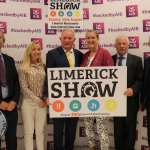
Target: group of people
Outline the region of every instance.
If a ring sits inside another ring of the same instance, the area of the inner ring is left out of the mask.
[[[0,59],[4,67],[0,69],[0,109],[6,117],[8,125],[5,137],[7,150],[17,150],[17,141],[16,134],[18,117],[17,108],[21,92],[22,94],[22,104],[21,106],[24,130],[24,136],[25,150],[34,150],[33,135],[35,129],[37,149],[40,150],[44,150],[44,131],[46,120],[46,108],[48,105],[48,89],[46,68],[73,67],[113,66],[127,66],[127,90],[123,93],[127,98],[127,117],[114,117],[114,127],[115,149],[118,150],[134,150],[136,135],[136,128],[137,114],[139,107],[139,94],[145,86],[145,82],[142,80],[146,78],[143,70],[142,59],[139,57],[128,53],[129,44],[129,40],[127,36],[123,35],[119,35],[115,40],[116,55],[112,56],[110,55],[109,51],[101,47],[99,43],[99,34],[94,30],[87,30],[86,35],[86,39],[89,50],[84,54],[78,50],[74,49],[75,33],[72,29],[64,29],[61,34],[60,38],[61,46],[49,51],[46,58],[46,65],[43,64],[41,57],[41,44],[37,41],[31,42],[26,49],[22,65],[19,68],[17,72],[13,58],[2,53],[1,49],[4,45],[5,39],[3,32],[0,31]],[[76,133],[78,118],[53,118],[54,128],[54,150],[73,150]],[[100,137],[100,146],[101,150],[109,150],[109,137],[107,127],[107,117],[86,117],[84,120],[84,124],[86,136],[90,150],[95,150],[96,143],[95,130],[95,121],[96,123],[97,131]],[[149,110],[149,125],[150,123],[150,105],[146,106],[150,101],[149,97],[144,97],[147,93],[143,90],[142,96],[143,96],[142,104]],[[63,137],[65,137],[64,146],[63,145]],[[68,60],[68,52],[69,54],[70,60]],[[149,140],[150,138],[150,128],[149,130]],[[63,135],[64,128],[65,126],[65,131]]]

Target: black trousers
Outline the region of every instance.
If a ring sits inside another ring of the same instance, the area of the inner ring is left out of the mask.
[[[16,135],[17,129],[18,115],[17,108],[13,109],[15,110],[10,111],[4,110],[6,111],[1,110],[4,114],[6,118],[7,122],[7,129],[5,134],[6,146],[7,150],[17,150],[17,139]]]
[[[137,112],[133,113],[131,113],[127,114],[127,117],[114,117],[114,130],[115,146],[116,150],[134,150],[135,143],[136,137],[136,126],[137,116]]]
[[[73,150],[74,146],[74,143],[76,135],[76,130],[78,119],[79,118],[55,118],[54,120],[53,118],[54,126],[54,150]],[[65,146],[63,146],[63,132],[64,130],[65,140]],[[64,129],[65,126],[65,131]]]
[[[150,145],[150,106],[149,104],[146,110],[147,110],[147,131],[148,141],[149,147]]]

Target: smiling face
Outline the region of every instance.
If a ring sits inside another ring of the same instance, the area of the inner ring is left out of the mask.
[[[98,49],[99,45],[99,37],[96,32],[95,32],[91,30],[92,31],[87,31],[86,35],[86,39],[89,50],[94,52],[95,51]]]
[[[39,59],[41,55],[41,47],[39,43],[37,43],[33,45],[31,54],[30,55],[32,64],[33,63],[38,63],[39,61]]]
[[[62,47],[66,50],[69,51],[74,47],[75,37],[74,32],[71,30],[68,29],[64,30],[61,34],[61,35],[60,39]]]
[[[115,47],[117,51],[117,53],[121,56],[125,55],[128,51],[129,46],[129,42],[127,37],[125,36],[121,36],[116,39]]]

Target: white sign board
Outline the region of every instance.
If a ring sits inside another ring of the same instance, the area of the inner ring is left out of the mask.
[[[49,91],[50,109],[50,118],[73,117],[79,117],[100,116],[126,116],[126,97],[124,96],[124,92],[127,87],[127,71],[126,66],[122,67],[116,66],[111,67],[86,67],[64,68],[48,68],[48,87]]]

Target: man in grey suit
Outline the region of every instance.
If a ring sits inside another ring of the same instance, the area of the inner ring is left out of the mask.
[[[79,51],[73,48],[74,46],[75,38],[75,34],[73,30],[69,29],[66,29],[62,31],[60,39],[61,43],[61,46],[55,49],[49,51],[47,55],[46,62],[46,68],[50,68],[69,67],[79,67],[82,59],[82,55],[84,55]],[[76,130],[78,119],[79,118],[55,118],[53,119],[54,125],[54,150],[64,150],[62,149],[69,150],[73,150],[75,137],[76,135]],[[65,145],[63,148],[63,129],[65,127]],[[46,96],[48,96],[48,89],[46,85]],[[70,58],[71,59],[67,59],[67,55],[69,52]]]
[[[125,117],[114,117],[114,128],[115,146],[116,150],[134,150],[136,135],[136,128],[137,114],[139,107],[139,94],[141,91],[143,83],[142,80],[143,76],[143,72],[142,59],[139,57],[128,53],[129,44],[129,40],[127,36],[123,35],[119,35],[116,39],[115,44],[115,46],[117,53],[116,55],[112,56],[114,63],[117,66],[121,66],[119,65],[126,66],[127,66],[127,89],[124,93],[125,96],[127,96],[127,116]]]

